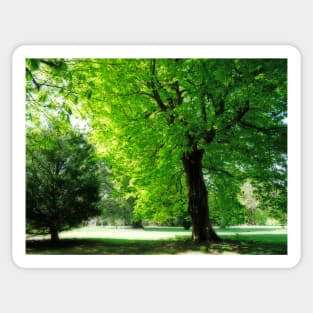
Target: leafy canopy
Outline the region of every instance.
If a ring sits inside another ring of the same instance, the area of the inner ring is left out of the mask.
[[[241,206],[238,196],[241,187],[248,178],[265,208],[265,200],[272,199],[272,212],[286,210],[287,116],[287,63],[285,59],[79,59],[40,59],[27,61],[28,112],[39,112],[43,107],[71,119],[74,115],[87,120],[90,128],[89,138],[96,146],[98,152],[108,160],[115,188],[123,197],[135,199],[135,213],[138,219],[145,218],[161,222],[187,210],[186,184],[181,160],[182,156],[195,148],[204,150],[203,171],[211,201],[226,211],[237,210]]]

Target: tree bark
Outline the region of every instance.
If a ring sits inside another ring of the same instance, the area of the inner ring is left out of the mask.
[[[51,241],[55,243],[59,241],[59,237],[58,230],[56,226],[52,225],[51,227],[50,225],[50,231]]]
[[[188,211],[191,216],[192,228],[192,236],[193,240],[199,243],[206,243],[214,241],[219,241],[220,239],[212,228],[209,217],[209,212],[208,193],[205,184],[202,171],[202,158],[205,150],[193,148],[193,152],[186,152],[182,158],[183,165],[186,177],[188,197]]]

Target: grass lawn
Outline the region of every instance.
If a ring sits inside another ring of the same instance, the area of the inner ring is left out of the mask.
[[[179,227],[147,227],[143,229],[119,228],[95,226],[89,226],[60,233],[61,240],[56,244],[51,243],[48,236],[27,236],[26,245],[26,250],[27,254],[69,254],[73,255],[100,254],[106,255],[108,254],[127,255],[134,254],[138,255],[155,254],[196,254],[200,253],[200,247],[191,240],[191,231],[185,230]],[[222,239],[222,242],[209,244],[208,253],[213,254],[264,254],[269,255],[287,254],[287,229],[280,227],[267,227],[248,226],[244,227],[232,227],[225,229],[215,228]]]

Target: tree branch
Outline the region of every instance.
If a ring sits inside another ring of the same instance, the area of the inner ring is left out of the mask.
[[[62,62],[61,61],[57,62],[54,62],[49,60],[49,61],[44,59],[40,59],[40,62],[45,64],[51,67],[58,68],[60,68],[62,64]]]
[[[216,134],[216,129],[213,125],[212,128],[204,133],[204,137],[203,138],[206,142],[208,144],[212,142]]]
[[[241,120],[239,124],[246,128],[251,128],[257,130],[257,131],[266,133],[278,130],[287,130],[287,126],[283,126],[269,127],[263,127],[252,124],[246,121]]]
[[[183,100],[183,92],[184,94],[185,90],[180,90],[179,86],[179,82],[177,81],[175,81],[175,82],[171,84],[171,88],[175,91],[176,95],[176,98],[174,102],[173,100],[173,104],[175,104],[175,106],[180,105],[182,104]]]
[[[224,174],[225,175],[232,178],[238,178],[238,176],[236,176],[228,171],[223,169],[218,168],[210,166],[210,167],[205,166],[201,167],[206,170],[215,172]]]
[[[249,105],[249,100],[246,100],[241,108],[235,113],[237,113],[235,117],[232,120],[228,121],[227,125],[223,128],[223,130],[232,128],[235,124],[241,121],[244,116],[249,110],[250,106]]]
[[[41,85],[42,84],[38,83],[30,69],[27,67],[26,66],[26,70],[29,75],[30,75],[31,79],[35,85],[38,91],[40,90]]]
[[[151,74],[152,74],[150,83],[147,87],[151,87],[153,93],[152,95],[155,100],[162,111],[166,111],[167,107],[166,106],[162,100],[160,95],[156,87],[155,81],[157,81],[156,74],[156,61],[157,60],[153,59],[151,61]]]

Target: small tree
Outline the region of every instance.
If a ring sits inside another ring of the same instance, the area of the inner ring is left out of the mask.
[[[58,232],[77,226],[84,220],[99,213],[98,205],[100,184],[98,163],[95,156],[93,147],[87,142],[81,134],[73,130],[68,125],[67,129],[55,125],[41,130],[36,129],[28,130],[27,135],[27,154],[26,175],[27,179],[26,194],[26,220],[28,230],[35,230],[50,233],[52,241],[58,241]]]

